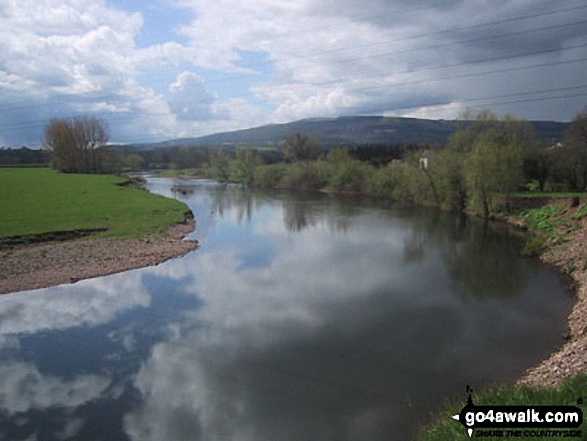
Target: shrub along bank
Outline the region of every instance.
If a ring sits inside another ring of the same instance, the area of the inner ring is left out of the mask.
[[[352,150],[340,148],[320,152],[315,142],[302,135],[286,137],[283,149],[285,162],[264,164],[265,159],[260,151],[251,148],[236,150],[233,155],[218,149],[210,154],[208,165],[203,166],[195,173],[223,181],[234,182],[261,188],[285,188],[304,191],[319,190],[356,193],[399,200],[408,203],[437,206],[445,210],[473,212],[488,218],[511,212],[512,201],[519,191],[542,195],[563,191],[582,192],[587,188],[587,157],[584,139],[587,139],[587,112],[580,113],[569,127],[564,143],[553,147],[539,146],[530,123],[508,115],[501,119],[489,112],[483,111],[475,115],[468,115],[471,121],[468,127],[455,133],[444,148],[403,149],[400,156],[387,163],[359,160]]]

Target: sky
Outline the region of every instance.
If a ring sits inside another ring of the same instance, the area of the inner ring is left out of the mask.
[[[580,0],[347,0],[0,0],[0,146],[41,145],[45,127],[51,119],[87,115],[100,117],[108,124],[112,143],[150,142],[195,136],[302,119],[358,115],[403,116],[436,119],[456,119],[468,107],[491,110],[500,115],[511,113],[525,119],[569,121],[587,105],[587,4]]]

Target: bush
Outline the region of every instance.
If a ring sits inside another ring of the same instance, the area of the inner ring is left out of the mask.
[[[394,170],[394,167],[383,167],[373,171],[367,178],[367,192],[375,196],[386,197],[391,198],[394,190],[397,185],[397,175]]]
[[[282,186],[282,180],[287,171],[288,168],[287,164],[279,163],[275,164],[263,166],[259,166],[255,171],[255,186],[262,188],[276,188]]]
[[[587,216],[587,203],[582,203],[584,204],[580,205],[576,212],[570,217],[575,220],[581,220],[583,217]]]
[[[281,181],[284,187],[292,189],[304,191],[313,190],[319,190],[324,188],[328,181],[329,176],[327,164],[322,161],[317,161],[313,162],[300,162],[294,163],[287,167],[286,171]]]
[[[556,219],[556,216],[560,214],[564,209],[562,206],[554,204],[549,204],[540,208],[528,211],[529,212],[522,213],[522,216],[529,227],[535,229],[540,230],[546,233],[551,234],[555,231],[556,227],[560,225],[560,219]]]
[[[433,203],[434,199],[430,180],[425,173],[425,172],[414,166],[406,165],[400,165],[393,168],[397,177],[396,184],[391,196],[396,199],[411,203],[416,203],[425,205]]]
[[[373,172],[373,168],[365,164],[355,160],[351,160],[349,161],[343,162],[330,165],[330,177],[328,183],[328,188],[335,191],[342,191],[363,192],[367,192],[367,177]]]

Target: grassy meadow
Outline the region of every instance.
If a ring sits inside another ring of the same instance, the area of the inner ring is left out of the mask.
[[[99,236],[118,237],[128,237],[163,233],[169,225],[184,220],[184,213],[189,209],[179,201],[148,193],[133,186],[121,186],[116,185],[125,182],[124,178],[104,175],[62,174],[47,168],[0,168],[0,239],[9,237],[43,235],[48,233],[92,229],[105,229]]]

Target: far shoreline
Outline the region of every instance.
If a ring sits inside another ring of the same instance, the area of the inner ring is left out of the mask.
[[[0,294],[8,294],[45,288],[113,274],[135,269],[157,265],[171,259],[180,257],[198,248],[198,241],[185,239],[187,235],[194,231],[196,223],[190,211],[183,222],[170,226],[165,236],[150,236],[126,238],[103,238],[57,242],[49,242],[11,247],[0,251]]]

